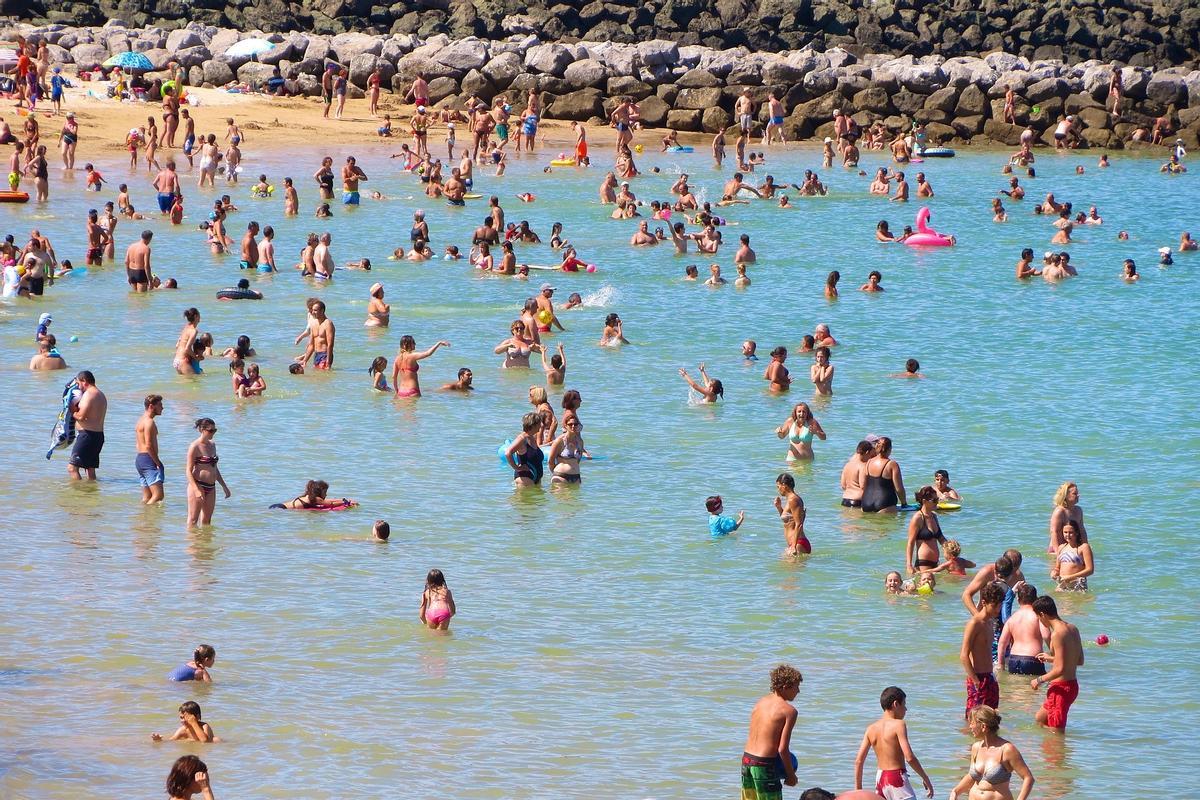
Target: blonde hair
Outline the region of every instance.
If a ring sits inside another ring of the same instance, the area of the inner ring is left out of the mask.
[[[1076,486],[1075,482],[1069,481],[1064,483],[1056,490],[1053,501],[1055,507],[1065,507],[1066,496],[1070,488]]]
[[[1001,717],[995,709],[986,705],[979,705],[971,709],[970,714],[971,720],[980,723],[986,728],[988,732],[994,735],[998,732],[999,726],[1001,721]]]
[[[529,392],[530,402],[536,405],[540,405],[547,402],[547,392],[545,387],[537,386],[531,386]]]
[[[961,555],[961,545],[956,539],[948,539],[943,546],[944,551],[948,556],[956,558]]]

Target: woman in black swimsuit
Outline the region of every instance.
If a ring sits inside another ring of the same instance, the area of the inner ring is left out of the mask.
[[[327,156],[323,158],[321,167],[313,176],[317,182],[319,187],[319,192],[322,199],[327,201],[333,199],[334,174],[332,169],[333,159]]]
[[[526,488],[539,484],[543,476],[545,455],[537,444],[542,425],[542,418],[537,412],[525,413],[522,419],[522,431],[505,451],[505,458],[514,471],[514,484],[519,488]]]
[[[864,512],[894,512],[905,503],[906,494],[899,464],[890,458],[892,443],[889,437],[881,437],[876,442],[875,455],[867,462],[864,488],[861,507]]]
[[[920,507],[909,522],[906,549],[906,568],[909,575],[914,574],[921,569],[937,567],[939,561],[940,545],[946,542],[936,510],[938,499],[936,490],[931,486],[923,486],[915,493],[915,498]]]

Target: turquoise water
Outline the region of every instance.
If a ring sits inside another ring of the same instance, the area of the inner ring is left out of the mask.
[[[190,222],[176,229],[154,219],[156,272],[180,279],[182,290],[132,297],[116,266],[65,279],[43,302],[3,306],[0,327],[6,551],[0,570],[0,796],[18,798],[158,796],[170,763],[189,746],[148,742],[149,731],[173,731],[177,703],[194,698],[225,743],[202,748],[218,797],[581,796],[656,798],[734,796],[748,712],[779,660],[804,671],[795,737],[802,786],[850,787],[856,746],[887,684],[908,690],[912,742],[942,797],[966,770],[958,646],[965,615],[951,579],[932,600],[884,598],[882,576],[903,563],[905,519],[864,519],[839,507],[838,471],[867,432],[892,435],[910,494],[943,467],[968,503],[942,526],[980,564],[1018,546],[1031,582],[1047,589],[1046,527],[1056,486],[1077,480],[1098,565],[1092,593],[1059,601],[1090,645],[1067,737],[1044,734],[1031,723],[1040,700],[1018,679],[1002,678],[1003,731],[1021,748],[1038,780],[1035,797],[1098,797],[1130,785],[1139,797],[1168,792],[1188,754],[1182,741],[1199,710],[1191,652],[1196,626],[1193,453],[1196,449],[1194,253],[1159,271],[1155,251],[1196,223],[1194,177],[1163,178],[1152,160],[1117,158],[1102,172],[1092,156],[1042,157],[1028,192],[1099,206],[1105,225],[1081,230],[1070,250],[1081,277],[1058,286],[1013,280],[1019,249],[1049,250],[1050,222],[1031,216],[1033,200],[1008,204],[1012,221],[993,225],[988,201],[1005,182],[997,154],[923,164],[935,189],[933,226],[959,236],[959,248],[926,252],[873,242],[874,223],[910,224],[917,209],[866,196],[867,177],[822,169],[834,192],[784,211],[766,203],[731,208],[721,262],[730,280],[736,235],[748,231],[760,258],[747,291],[681,282],[683,266],[708,260],[627,246],[636,221],[611,221],[595,201],[600,170],[539,172],[563,144],[478,185],[501,196],[510,220],[528,219],[545,240],[557,219],[597,274],[553,275],[559,302],[579,290],[593,305],[564,314],[569,386],[582,391],[586,445],[604,458],[583,465],[583,487],[514,492],[494,448],[517,430],[539,372],[501,371],[492,350],[538,282],[480,276],[461,263],[390,263],[384,256],[405,241],[413,208],[427,208],[436,248],[465,243],[486,212],[480,200],[459,211],[418,197],[377,144],[247,154],[247,173],[297,176],[304,214],[287,221],[280,200],[250,201],[243,185],[228,230],[237,237],[250,218],[276,226],[279,264],[290,266],[307,230],[331,230],[338,262],[368,255],[378,267],[316,288],[289,271],[254,281],[265,303],[216,303],[212,292],[237,281],[236,256],[211,257],[194,227],[210,195],[185,182]],[[69,485],[63,453],[42,459],[65,374],[26,372],[38,312],[45,309],[72,368],[92,368],[111,403],[100,483]],[[809,400],[828,435],[812,465],[794,470],[815,555],[787,562],[772,499],[787,448],[772,433],[797,400]],[[197,306],[220,347],[250,333],[270,389],[266,400],[235,402],[219,359],[199,379],[176,376],[170,365],[184,307]],[[821,321],[839,338],[833,398],[812,400],[803,355],[789,359],[797,388],[780,398],[738,357],[742,339],[793,347]],[[235,496],[219,501],[212,529],[186,531],[182,469],[196,416],[216,419],[222,471]],[[0,227],[20,234],[37,225],[64,256],[82,262],[84,211],[103,200],[54,175],[51,208],[0,206]],[[314,221],[310,175],[326,151],[339,161],[351,152],[389,199]],[[422,364],[425,397],[414,403],[372,393],[365,369],[376,354],[393,358],[401,334],[454,343]],[[166,507],[140,507],[132,428],[150,392],[167,397],[159,441],[168,473]],[[310,295],[323,297],[338,328],[336,370],[294,378],[285,373]],[[639,198],[662,198],[680,167],[714,200],[723,178],[703,156],[645,155],[640,164],[665,170],[634,182]],[[460,608],[449,637],[422,630],[415,614],[429,568],[443,569]],[[295,496],[312,477],[362,505],[340,515],[267,512],[266,505]],[[204,640],[218,649],[212,687],[169,684],[164,676]],[[676,369],[705,362],[727,391],[717,406],[692,406]],[[728,541],[709,540],[703,499],[718,492],[748,520]],[[368,285],[383,281],[394,312],[390,330],[363,330]],[[155,198],[114,151],[95,161],[111,180],[134,182],[134,204],[149,210]],[[792,180],[820,161],[815,151],[772,152],[769,173]],[[620,312],[632,347],[597,347],[605,313]],[[469,399],[431,391],[469,365],[480,390]],[[843,272],[841,300],[827,303],[821,290],[831,268]],[[909,356],[919,358],[926,381],[891,380]],[[1132,287],[1118,280],[1122,258],[1135,258],[1145,278]],[[886,294],[857,293],[871,268],[883,271]],[[520,261],[551,263],[548,245],[519,247]],[[390,519],[392,542],[371,544],[370,524]],[[144,223],[121,223],[118,254]]]

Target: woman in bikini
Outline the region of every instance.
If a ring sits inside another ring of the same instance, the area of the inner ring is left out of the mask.
[[[1058,549],[1065,541],[1062,532],[1063,528],[1068,521],[1078,526],[1081,542],[1086,543],[1088,540],[1083,511],[1078,504],[1080,493],[1077,485],[1073,482],[1064,482],[1057,490],[1054,496],[1054,509],[1051,514],[1049,526],[1049,540],[1048,553],[1057,553]]]
[[[367,317],[364,323],[365,327],[388,327],[390,319],[390,305],[384,302],[384,288],[382,284],[377,282],[371,286],[369,290],[370,298],[367,311]]]
[[[419,618],[423,624],[434,630],[448,630],[451,619],[457,612],[451,591],[447,585],[443,573],[437,569],[431,569],[427,575],[426,586],[422,596],[419,612]]]
[[[949,800],[959,800],[960,796],[967,800],[1014,800],[1010,782],[1014,773],[1022,778],[1022,785],[1017,800],[1026,800],[1030,795],[1035,779],[1017,747],[997,734],[1001,716],[992,708],[985,705],[973,707],[968,715],[968,726],[972,734],[977,740],[971,747],[969,771],[949,793]]]
[[[199,361],[193,358],[193,347],[198,335],[198,325],[200,318],[200,312],[195,307],[184,310],[185,325],[182,329],[177,342],[173,365],[177,373],[187,375],[201,373]]]
[[[1067,521],[1062,528],[1063,543],[1057,549],[1055,560],[1051,568],[1050,575],[1056,582],[1058,591],[1088,591],[1088,577],[1094,574],[1094,562],[1092,549],[1089,544],[1081,540],[1080,528],[1073,521]]]
[[[551,443],[548,458],[548,464],[553,474],[552,484],[581,484],[580,460],[588,456],[581,435],[581,424],[576,416],[564,423],[564,432]]]
[[[920,508],[909,521],[906,548],[906,571],[911,575],[922,570],[936,568],[939,563],[940,545],[946,542],[936,510],[938,499],[937,491],[931,486],[923,486],[914,495]]]
[[[815,457],[811,444],[815,436],[824,442],[827,436],[820,424],[814,417],[808,404],[802,402],[796,404],[789,418],[774,431],[779,439],[787,438],[789,442],[787,462],[810,461]]]
[[[806,511],[802,498],[796,493],[794,476],[787,473],[782,473],[777,477],[776,486],[778,494],[774,502],[782,524],[787,545],[785,554],[791,556],[811,553],[811,545],[804,532],[804,526]]]
[[[327,496],[329,487],[327,482],[319,480],[310,480],[306,483],[305,492],[301,495],[285,503],[271,505],[271,509],[316,510],[331,507],[342,507],[353,503],[344,498],[329,500]]]
[[[217,430],[216,422],[209,418],[199,418],[194,424],[200,435],[188,448],[186,460],[186,472],[188,484],[187,513],[189,527],[211,524],[216,501],[215,485],[220,484],[227,500],[231,493],[222,476],[218,464],[219,459],[213,439]]]
[[[515,320],[510,327],[511,336],[498,344],[494,349],[496,354],[505,353],[505,359],[501,367],[507,369],[512,368],[529,367],[529,357],[535,345],[535,341],[528,335],[526,324],[520,320]]]
[[[782,392],[790,389],[791,379],[788,371],[784,365],[788,354],[786,347],[778,346],[770,352],[771,360],[764,373],[763,378],[770,382],[770,390],[774,392]]]
[[[399,349],[394,360],[392,378],[396,397],[421,397],[421,392],[418,377],[419,361],[429,357],[441,347],[449,347],[450,343],[446,341],[439,341],[427,350],[419,352],[415,352],[415,339],[410,335],[405,335],[401,337]]]

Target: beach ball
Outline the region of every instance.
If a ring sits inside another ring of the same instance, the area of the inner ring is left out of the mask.
[[[1095,640],[1097,645],[1104,646],[1108,644],[1110,640],[1108,636],[1104,634],[1100,634]]]
[[[634,146],[634,151],[639,154],[643,153],[643,149],[644,149],[642,145],[639,144]]]
[[[69,338],[69,342],[74,343],[75,343],[79,341],[79,337],[77,335],[73,335]]]
[[[596,265],[592,264],[588,264],[586,268],[586,272],[589,273],[594,273],[596,270]]]
[[[544,309],[539,311],[536,317],[539,322],[544,325],[549,325],[553,318],[553,316],[549,310]]]

